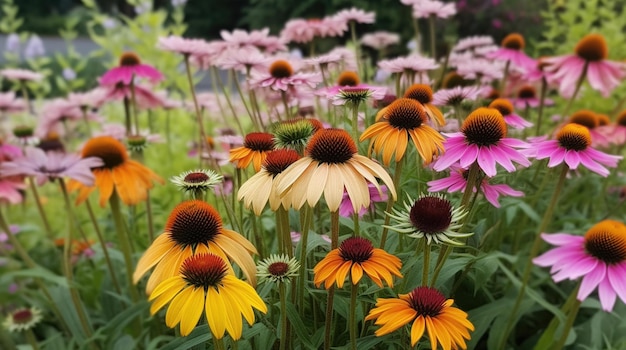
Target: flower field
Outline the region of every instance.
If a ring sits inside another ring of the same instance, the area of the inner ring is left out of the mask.
[[[20,50],[29,33],[20,33],[21,19],[12,1],[4,0],[0,31],[8,33],[0,74],[0,310],[4,319],[0,331],[1,349],[626,349],[626,189],[624,153],[626,142],[626,60],[620,48],[625,44],[626,9],[622,5],[597,1],[548,2],[542,14],[542,37],[511,32],[497,39],[489,33],[450,36],[446,29],[467,6],[466,1],[400,0],[396,5],[412,35],[367,28],[381,21],[375,12],[352,6],[317,19],[291,18],[280,31],[223,29],[215,40],[185,37],[184,1],[173,1],[167,11],[134,0],[136,17],[111,17],[100,12],[95,2],[83,0],[89,37],[100,49],[84,56],[73,48],[77,23],[70,21],[61,33],[68,51],[47,56],[36,40]]]

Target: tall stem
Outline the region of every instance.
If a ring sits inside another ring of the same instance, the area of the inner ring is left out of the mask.
[[[503,75],[503,77],[500,84],[499,90],[500,96],[504,96],[504,92],[506,84],[506,80],[507,80],[509,73],[511,60],[507,60],[505,64]]]
[[[536,130],[535,136],[539,136],[541,129],[543,113],[544,108],[545,104],[545,100],[547,95],[548,86],[547,85],[547,81],[545,77],[543,77],[542,76],[540,97],[538,109],[538,114]]]
[[[563,328],[563,331],[559,339],[554,347],[554,349],[558,350],[563,349],[564,346],[577,315],[580,308],[581,302],[576,298],[572,307],[568,314],[565,324]]]
[[[533,264],[532,263],[532,259],[537,256],[542,244],[541,235],[548,227],[552,219],[553,210],[557,203],[569,168],[564,162],[561,166],[561,172],[550,202],[538,229],[523,273],[520,290],[517,297],[513,308],[509,314],[509,316],[504,334],[498,347],[498,349],[504,349],[510,332],[511,332],[521,303],[525,294],[526,286],[529,280]]]
[[[117,234],[120,247],[124,257],[128,284],[131,294],[132,300],[136,303],[139,299],[139,295],[137,290],[134,285],[132,278],[134,270],[134,264],[132,258],[132,251],[129,236],[124,223],[120,205],[120,199],[115,189],[109,200]]]
[[[324,342],[324,349],[329,350],[331,346],[331,333],[332,327],[333,309],[333,305],[335,289],[334,284],[328,290],[326,310],[326,318]],[[336,249],[338,246],[339,220],[339,216],[338,211],[330,212],[331,218],[331,249]]]
[[[201,167],[202,165],[202,158],[206,145],[207,140],[202,119],[202,114],[198,103],[192,76],[190,64],[189,59],[189,55],[184,55],[184,59],[186,70],[186,72],[194,105],[196,116],[196,120],[198,125],[199,139],[198,148],[199,146],[199,161]]]
[[[576,84],[576,85],[575,89],[566,106],[562,115],[561,116],[562,119],[567,117],[568,114],[573,104],[574,99],[575,100],[584,81],[587,73],[588,66],[588,62],[586,61],[580,76]]]
[[[357,102],[353,103],[350,103],[350,107],[352,107],[352,120],[353,138],[356,145],[358,146],[359,142],[358,118],[358,115],[359,103]]]
[[[33,194],[34,199],[38,211],[42,220],[46,234],[50,240],[53,240],[54,238],[51,227],[44,209],[41,203],[41,199],[39,195],[38,191],[33,178],[29,176],[28,180],[30,188]]]
[[[356,72],[360,75],[358,76],[362,76],[362,73],[360,69],[361,68],[361,64],[360,62],[361,60],[359,46],[359,42],[357,41],[356,28],[356,21],[352,20],[351,19],[350,24],[351,35],[354,46],[356,61]]]
[[[88,212],[91,221],[101,246],[107,267],[109,271],[112,281],[117,293],[121,295],[122,292],[111,260],[109,254],[105,239],[104,238],[98,224],[91,205],[88,199],[85,202]]]
[[[350,343],[350,349],[355,350],[357,349],[356,345],[358,334],[356,315],[356,307],[358,288],[358,283],[354,284],[351,278],[351,293],[349,313],[349,321]]]
[[[435,25],[436,16],[434,15],[430,15],[429,20],[430,40],[430,49],[431,57],[436,60],[436,41],[435,43],[436,38]]]
[[[312,222],[313,214],[313,209],[306,203],[302,208],[300,212],[303,216],[301,228],[300,251],[300,255],[299,259],[300,263],[297,293],[298,306],[301,314],[303,314],[304,308],[304,296],[305,282],[308,277],[306,266],[307,261],[306,257],[307,253],[308,233]]]
[[[426,239],[423,239],[423,263],[422,282],[422,286],[428,286],[429,265],[431,248]]]
[[[137,104],[136,97],[136,91],[134,81],[134,79],[131,79],[130,85],[129,85],[131,96],[132,114],[134,118],[135,129],[134,132],[137,135],[139,135],[139,131],[140,129],[139,124],[139,120]]]
[[[287,336],[287,332],[288,324],[287,320],[286,299],[286,289],[285,282],[279,282],[279,287],[280,309],[280,322],[281,326],[280,339],[280,350],[285,350],[290,340]]]

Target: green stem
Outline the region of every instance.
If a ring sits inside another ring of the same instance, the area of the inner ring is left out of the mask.
[[[217,339],[214,334],[213,337],[214,348],[217,350],[225,350],[225,346],[224,343],[223,338]]]
[[[300,263],[297,293],[297,297],[300,314],[303,314],[304,310],[304,296],[305,282],[308,278],[306,267],[307,259],[306,260],[307,251],[308,235],[313,216],[313,210],[307,203],[302,208],[300,212],[303,216],[301,228],[300,251]]]
[[[286,119],[291,119],[292,115],[291,114],[291,110],[288,103],[287,94],[285,91],[281,91],[281,97],[285,111]],[[280,115],[278,112],[279,120],[281,120]]]
[[[588,62],[586,61],[580,76],[576,84],[576,86],[573,94],[570,98],[561,116],[562,119],[566,118],[573,104],[573,102],[576,98],[583,83],[585,79],[587,72],[588,66]]]
[[[28,111],[30,114],[34,114],[33,111],[30,101],[26,85],[24,81],[20,81],[20,88],[23,96],[21,97],[24,99],[24,103],[27,107]]]
[[[559,350],[563,348],[568,337],[570,331],[573,325],[581,305],[581,301],[575,299],[567,318],[564,326],[563,331],[559,339],[553,349]]]
[[[401,176],[404,160],[404,157],[398,161],[396,163],[393,180],[394,185],[397,190],[401,188],[400,184]],[[380,248],[384,249],[387,237],[388,231],[387,225],[388,227],[390,220],[389,214],[386,214],[384,219],[383,230],[381,236]],[[387,205],[384,213],[391,213],[392,211],[393,205],[395,201],[393,197],[390,192],[388,198]]]
[[[234,84],[244,106],[252,122],[257,130],[261,129],[260,128],[258,124],[253,111],[246,101],[239,82],[236,75],[237,75],[236,71],[233,69],[231,69],[231,73],[234,77]],[[249,104],[252,105],[252,99]]]
[[[546,344],[550,342],[554,342],[554,336],[557,329],[560,323],[559,319],[555,316],[544,330],[541,336],[537,342],[537,344]],[[578,285],[570,294],[568,298],[564,303],[560,310],[565,314],[569,314],[572,307],[577,300],[577,296],[581,282],[579,281]],[[562,330],[565,331],[565,329]]]
[[[540,134],[542,122],[543,112],[545,105],[545,101],[547,94],[548,87],[546,78],[544,77],[543,76],[541,83],[541,88],[539,104],[538,109],[538,114],[536,130],[535,136],[539,136]]]
[[[25,337],[28,343],[32,348],[34,350],[39,350],[38,342],[37,341],[32,329],[27,329],[25,333]]]
[[[134,270],[134,264],[132,258],[132,251],[130,243],[130,239],[124,223],[120,205],[120,200],[116,190],[114,190],[109,200],[117,234],[118,236],[118,241],[124,257],[125,262],[127,279],[129,284],[128,284],[131,294],[132,300],[136,303],[139,299],[139,295],[137,290],[134,286],[132,278]]]
[[[286,299],[286,288],[284,282],[279,282],[279,287],[280,309],[280,322],[281,326],[280,337],[280,350],[285,350],[289,341],[290,341],[287,336],[287,328],[288,324],[287,320]]]
[[[533,264],[532,259],[537,256],[542,244],[541,235],[548,227],[552,219],[552,215],[558,201],[560,193],[564,184],[569,168],[565,163],[561,165],[561,172],[550,202],[538,229],[526,264],[524,270],[520,289],[513,308],[509,314],[509,316],[504,334],[498,347],[498,349],[504,349],[509,335],[513,328],[515,319],[520,306],[526,291],[526,286],[530,277]]]
[[[431,248],[429,244],[427,243],[426,239],[423,239],[423,263],[422,282],[422,286],[428,286],[429,265]]]
[[[412,22],[414,30],[415,50],[417,52],[419,52],[420,35],[419,31],[419,27],[417,19],[418,18],[412,17]],[[396,95],[399,96],[401,95]]]
[[[30,188],[33,194],[34,199],[38,211],[42,220],[46,234],[50,240],[54,240],[54,235],[53,235],[51,227],[44,209],[41,203],[41,199],[39,195],[38,191],[33,178],[29,176],[28,180]]]
[[[349,103],[352,108],[352,120],[353,138],[356,145],[358,146],[359,142],[358,118],[358,113],[359,103],[357,102],[355,103]]]
[[[87,107],[83,106],[81,106],[81,108],[83,119],[87,132],[88,136],[91,137],[92,135],[92,131],[89,122],[88,118]]]
[[[356,344],[358,335],[357,323],[356,316],[356,307],[358,288],[358,282],[356,285],[351,279],[350,309],[349,307],[349,321],[350,343],[350,350],[356,350],[357,348]]]
[[[154,231],[153,216],[151,208],[151,201],[150,190],[147,190],[146,193],[147,194],[146,201],[146,208],[147,222],[148,228],[149,238],[151,242],[154,240]]]
[[[134,117],[135,129],[135,134],[139,136],[139,123],[138,108],[136,100],[136,91],[133,79],[132,78],[129,86],[131,94],[132,113]]]
[[[132,133],[132,124],[130,108],[130,102],[129,98],[125,97],[124,96],[123,102],[125,115],[125,119],[126,137],[130,136]]]
[[[224,96],[230,109],[234,119],[241,134],[241,135],[245,135],[244,129],[243,128],[238,117],[238,114],[234,108],[230,98],[230,86],[227,90],[222,80],[220,74],[216,72],[216,74],[215,74],[218,85],[224,93]],[[217,69],[214,65],[210,68],[215,70]]]
[[[331,346],[331,333],[332,329],[333,309],[333,305],[335,290],[334,283],[328,290],[326,310],[325,326],[324,345],[324,350],[329,350]],[[336,249],[338,246],[339,220],[339,216],[338,211],[330,212],[331,218],[331,249]]]
[[[504,96],[504,92],[506,84],[506,80],[507,80],[509,73],[511,60],[507,60],[505,64],[503,75],[503,77],[500,83],[499,92],[500,96]]]
[[[430,15],[429,20],[430,40],[430,51],[432,58],[436,60],[436,41],[435,43],[436,38],[435,25],[436,16],[434,15]]]
[[[107,267],[111,276],[112,281],[117,293],[121,295],[122,293],[112,262],[110,258],[106,242],[103,236],[98,224],[91,205],[88,199],[85,201],[89,216],[101,246]]]
[[[195,111],[196,115],[196,121],[198,125],[199,141],[198,145],[199,151],[199,163],[202,167],[202,158],[204,151],[207,147],[206,146],[207,139],[205,134],[201,111],[198,103],[194,85],[191,70],[189,59],[189,55],[184,55],[184,59],[186,71],[187,76],[189,84]]]
[[[461,201],[460,206],[466,208],[469,203],[475,187],[476,187],[479,176],[480,168],[478,163],[474,162],[470,167],[468,171],[468,175],[466,184]]]

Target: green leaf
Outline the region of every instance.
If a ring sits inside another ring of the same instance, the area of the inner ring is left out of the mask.
[[[300,315],[293,304],[288,302],[287,305],[287,317],[291,323],[292,327],[299,339],[302,343],[305,348],[309,349],[317,349],[310,341],[310,330],[306,327],[301,318]]]
[[[212,339],[212,335],[207,325],[205,324],[196,327],[189,335],[185,337],[181,337],[177,338],[160,349],[163,350],[184,350],[189,349],[197,345],[204,344]]]

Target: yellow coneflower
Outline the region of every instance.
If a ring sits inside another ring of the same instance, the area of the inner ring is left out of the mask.
[[[419,102],[424,106],[427,113],[430,119],[435,122],[438,126],[442,126],[446,124],[444,117],[442,113],[436,106],[432,104],[433,98],[433,93],[432,89],[429,85],[423,84],[413,84],[406,90],[403,97],[413,99]]]
[[[432,162],[433,156],[441,153],[444,149],[443,143],[444,139],[439,133],[430,126],[426,125],[427,113],[425,109],[420,103],[415,100],[407,98],[399,98],[386,107],[385,112],[380,121],[372,125],[364,131],[360,138],[361,141],[372,138],[369,148],[370,152],[373,150],[378,153],[382,153],[384,165],[389,165],[393,154],[395,153],[395,161],[397,162],[401,160],[406,151],[409,139],[411,139],[421,157],[426,165]]]
[[[282,204],[285,209],[288,209],[290,205],[286,200],[279,197],[276,190],[275,180],[276,176],[282,172],[299,159],[300,157],[295,150],[287,149],[279,149],[268,153],[267,157],[263,163],[262,169],[243,183],[238,192],[238,200],[243,201],[246,208],[251,208],[258,217],[261,214],[269,200],[272,211],[276,211]]]
[[[448,299],[436,289],[422,286],[417,288],[408,294],[401,295],[397,298],[378,298],[375,308],[370,311],[365,320],[375,320],[374,324],[383,326],[375,332],[375,336],[382,336],[390,333],[411,322],[411,345],[414,346],[426,332],[431,344],[431,349],[436,349],[439,343],[444,350],[461,348],[468,349],[465,341],[470,339],[469,331],[474,331],[474,326],[467,318],[467,314],[461,310],[452,306],[454,299]]]
[[[187,337],[198,323],[204,311],[209,328],[216,339],[221,339],[227,331],[233,340],[238,340],[242,333],[242,315],[251,326],[255,320],[253,308],[266,314],[268,308],[253,288],[248,284],[228,273],[228,264],[219,256],[208,253],[202,253],[185,258],[180,269],[180,273],[161,282],[150,295],[149,300],[153,302],[150,309],[152,316],[170,302],[166,315],[166,326],[173,328],[180,323],[180,334]]]
[[[133,277],[134,284],[149,270],[155,267],[148,281],[146,288],[146,293],[150,294],[159,283],[177,274],[183,261],[190,256],[202,253],[210,253],[218,255],[227,262],[229,258],[239,266],[250,284],[256,285],[256,267],[251,255],[257,253],[256,248],[247,240],[237,232],[224,228],[219,214],[210,204],[197,200],[190,200],[181,203],[175,207],[168,219],[163,232],[144,253],[137,264]]]
[[[267,155],[268,152],[274,149],[274,137],[271,133],[255,132],[246,135],[244,139],[244,146],[236,148],[230,150],[230,162],[235,162],[237,168],[242,169],[247,168],[250,163],[252,162],[256,173],[260,170],[263,161]]]
[[[164,180],[148,168],[140,163],[129,158],[126,148],[121,142],[110,136],[102,136],[89,139],[82,149],[82,158],[98,157],[104,162],[103,166],[92,169],[96,183],[92,186],[87,186],[73,179],[68,182],[69,191],[79,190],[77,203],[82,203],[96,188],[100,191],[99,205],[104,206],[115,190],[124,204],[134,205],[147,199],[147,191],[154,186],[153,180],[164,184]]]
[[[383,280],[391,287],[393,287],[393,276],[402,277],[400,270],[402,264],[399,258],[384,251],[378,248],[374,248],[370,241],[361,237],[352,237],[343,241],[339,248],[331,250],[314,268],[314,283],[318,288],[323,282],[327,290],[335,284],[341,289],[348,274],[353,285],[357,285],[364,274],[370,277],[379,287],[383,287]]]
[[[279,197],[283,198],[295,208],[300,209],[306,201],[311,207],[316,205],[323,194],[330,211],[335,212],[340,206],[345,189],[356,213],[363,207],[369,207],[370,201],[368,182],[373,184],[381,193],[381,190],[376,178],[381,179],[395,200],[396,192],[392,179],[382,166],[368,158],[357,154],[357,148],[354,142],[346,131],[341,129],[323,129],[313,135],[305,151],[306,156],[292,164],[275,178],[276,190]]]

